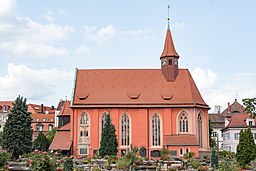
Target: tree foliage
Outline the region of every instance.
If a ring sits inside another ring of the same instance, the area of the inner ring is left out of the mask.
[[[247,98],[242,100],[245,107],[244,111],[247,113],[252,115],[252,117],[256,117],[256,98]]]
[[[247,128],[247,129],[243,131],[243,130],[240,131],[240,135],[239,144],[237,145],[237,149],[236,158],[238,163],[240,167],[245,168],[251,161],[256,159],[256,146],[253,137],[250,127]]]
[[[3,132],[0,132],[0,148],[2,146],[3,136]]]
[[[216,148],[216,143],[213,137],[212,138],[213,134],[213,131],[214,133],[212,126],[212,125],[210,118],[208,123],[209,125],[209,143],[211,148]]]
[[[115,126],[111,123],[110,113],[109,112],[106,116],[106,118],[104,126],[101,137],[99,153],[100,156],[103,157],[107,155],[116,155],[118,151],[117,148],[118,144],[115,132],[116,132]]]
[[[56,127],[54,128],[50,131],[46,133],[46,137],[49,141],[50,145],[53,140],[58,128]]]
[[[32,148],[32,135],[31,120],[31,116],[29,112],[28,113],[28,108],[26,104],[26,97],[24,100],[22,96],[18,96],[14,103],[12,108],[10,114],[8,114],[8,118],[5,125],[3,133],[3,148],[12,154],[12,159],[16,159],[21,155],[30,152]]]
[[[33,145],[35,146],[33,147],[41,151],[47,151],[50,145],[50,142],[48,138],[47,140],[47,137],[41,132],[40,132],[34,141]]]

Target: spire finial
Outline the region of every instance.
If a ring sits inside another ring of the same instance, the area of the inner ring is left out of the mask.
[[[167,21],[168,21],[168,25],[167,29],[170,30],[170,22],[169,24],[170,18],[170,5],[168,3],[167,8],[168,8],[167,11],[168,16]]]

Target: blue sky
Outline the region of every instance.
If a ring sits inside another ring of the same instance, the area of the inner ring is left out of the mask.
[[[65,99],[65,95],[69,100],[72,91],[75,68],[160,68],[160,62],[159,57],[162,52],[166,28],[167,4],[170,4],[171,29],[176,49],[180,56],[179,63],[180,68],[188,68],[199,88],[204,99],[212,108],[216,105],[221,105],[223,109],[227,107],[227,101],[233,102],[236,97],[240,103],[242,98],[256,97],[255,55],[256,26],[255,13],[256,1],[250,0],[245,1],[233,0],[204,0],[190,1],[186,0],[138,1],[111,0],[107,1],[91,1],[79,0],[75,1],[51,0],[24,0],[20,1],[10,0],[0,0],[0,60],[1,64],[0,71],[0,100],[10,100],[15,99],[19,93],[27,98],[30,103],[42,103],[55,106],[60,98]]]

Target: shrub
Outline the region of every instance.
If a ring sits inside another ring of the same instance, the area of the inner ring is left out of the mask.
[[[8,161],[11,157],[11,155],[9,153],[5,152],[0,152],[0,167],[3,166],[5,166],[7,159]]]
[[[194,160],[190,160],[192,161],[190,162],[192,167],[196,169],[200,167],[201,165],[199,161],[195,159]]]
[[[117,169],[121,169],[124,170],[130,166],[130,161],[128,159],[124,158],[120,158],[117,163]]]
[[[55,171],[57,166],[59,165],[59,164],[56,159],[52,157],[45,152],[36,151],[26,156],[29,156],[29,167],[34,171]]]
[[[73,159],[71,158],[67,158],[64,163],[64,171],[73,171]]]

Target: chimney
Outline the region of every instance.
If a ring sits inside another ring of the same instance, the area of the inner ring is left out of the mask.
[[[231,113],[231,109],[230,102],[228,102],[228,113]]]
[[[44,111],[44,107],[42,103],[41,105],[41,112],[43,115]]]

